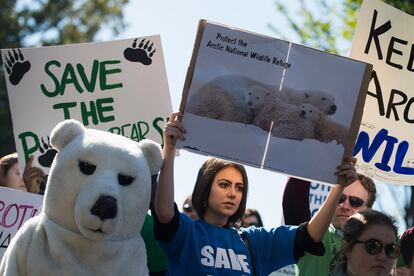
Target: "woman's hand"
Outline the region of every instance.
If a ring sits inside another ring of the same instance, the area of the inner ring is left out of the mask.
[[[175,112],[170,115],[169,120],[167,123],[164,128],[163,136],[164,140],[164,149],[171,150],[175,150],[176,143],[177,139],[183,140],[185,139],[184,134],[186,132],[184,128],[181,123],[182,113],[180,112]]]
[[[342,177],[345,181],[340,185],[344,188],[349,185],[356,181],[358,177],[355,167],[356,162],[356,158],[351,157],[344,160],[340,165],[336,167],[335,175],[339,176],[337,177]]]

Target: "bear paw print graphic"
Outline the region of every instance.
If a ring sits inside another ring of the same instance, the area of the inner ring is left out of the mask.
[[[51,167],[53,161],[55,156],[57,153],[57,151],[51,147],[50,143],[50,139],[48,135],[47,140],[47,144],[44,140],[42,136],[41,142],[42,140],[42,145],[39,146],[39,151],[40,149],[41,154],[38,158],[38,161],[41,166],[46,167]]]
[[[128,48],[124,50],[124,57],[128,60],[132,62],[138,62],[143,64],[144,65],[150,65],[152,62],[152,57],[155,53],[156,49],[153,48],[153,43],[149,41],[150,40],[145,41],[145,38],[141,40],[139,44],[137,46],[137,42],[138,38],[133,41],[132,47],[128,47]]]
[[[12,85],[17,85],[22,79],[25,74],[30,70],[31,66],[30,62],[24,60],[24,57],[19,48],[16,52],[16,50],[14,49],[8,51],[8,56],[7,53],[4,57],[4,62],[7,73],[9,77],[9,80]]]

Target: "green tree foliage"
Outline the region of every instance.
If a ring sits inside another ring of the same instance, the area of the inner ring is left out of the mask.
[[[293,41],[311,47],[325,51],[338,54],[347,54],[350,49],[353,35],[356,28],[358,12],[361,6],[362,0],[343,0],[339,1],[329,0],[306,0],[298,0],[290,1],[288,6],[286,0],[276,0],[275,4],[277,9],[288,23],[290,30],[293,30],[293,37],[288,35],[270,22],[269,26],[272,30],[286,40]],[[392,6],[409,14],[414,15],[414,1],[410,0],[381,0]],[[413,225],[414,221],[414,186],[406,187],[411,190],[411,199],[405,208],[405,220],[408,227]],[[289,10],[286,6],[294,8]]]
[[[125,28],[125,24],[123,20],[123,7],[130,0],[17,0],[0,0],[0,9],[0,48],[15,48],[48,45],[55,45],[95,41],[100,31],[106,30],[113,36],[117,34]],[[15,151],[15,147],[12,130],[12,126],[4,75],[4,68],[1,62],[0,70],[0,156]],[[36,107],[33,107],[32,112],[36,112]]]
[[[272,30],[284,39],[332,53],[346,54],[350,50],[351,42],[356,25],[357,17],[362,1],[363,0],[343,0],[339,1],[325,0],[292,0],[288,6],[286,0],[276,0],[275,4],[278,11],[287,22],[291,30],[293,30],[293,36],[289,35],[273,23],[268,24]],[[410,0],[382,0],[385,2],[397,8],[410,14],[414,15],[414,2]]]

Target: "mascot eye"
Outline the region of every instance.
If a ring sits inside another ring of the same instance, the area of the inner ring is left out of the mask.
[[[96,169],[96,165],[94,165],[85,161],[79,161],[79,168],[82,173],[86,175],[92,175]]]
[[[322,99],[323,101],[327,99],[323,97]]]
[[[123,186],[127,186],[131,184],[134,180],[134,177],[126,175],[118,174],[118,180],[119,184]]]

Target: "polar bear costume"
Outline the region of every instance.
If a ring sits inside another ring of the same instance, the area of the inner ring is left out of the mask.
[[[42,211],[39,215],[27,221],[12,240],[1,262],[0,275],[76,275],[148,275],[145,245],[139,233],[149,206],[150,197],[151,175],[157,173],[163,163],[160,149],[156,143],[144,140],[138,143],[121,136],[98,130],[86,129],[77,121],[67,120],[57,125],[52,132],[51,139],[52,146],[59,151],[52,165],[49,176]]]

